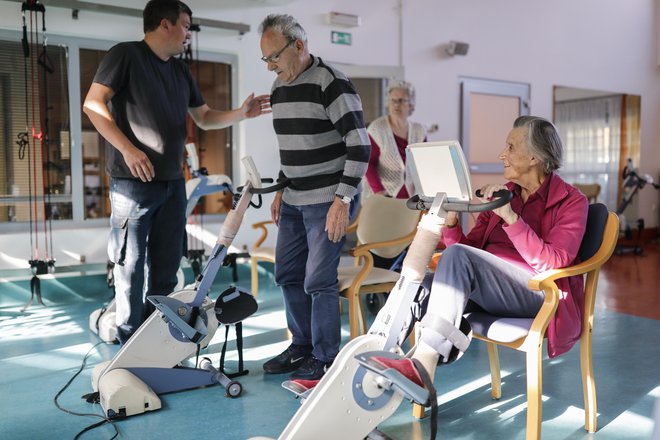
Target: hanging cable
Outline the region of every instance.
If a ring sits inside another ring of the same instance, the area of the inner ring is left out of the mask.
[[[39,106],[40,111],[39,113],[41,154],[42,158],[41,164],[43,205],[44,219],[44,241],[45,257],[46,261],[50,261],[52,252],[52,222],[54,214],[54,210],[52,200],[52,190],[51,173],[55,165],[51,159],[50,128],[50,119],[49,115],[51,109],[49,99],[48,76],[55,71],[48,55],[47,47],[47,40],[45,20],[45,13],[42,13],[42,46],[41,51],[37,58],[38,74],[38,95],[40,99]]]
[[[54,72],[47,53],[47,43],[45,19],[45,7],[36,0],[26,0],[21,6],[23,29],[22,43],[24,58],[25,105],[26,124],[25,132],[18,134],[19,159],[23,160],[27,151],[29,220],[30,226],[30,258],[29,262],[33,275],[31,282],[31,298],[22,311],[24,311],[31,305],[34,298],[42,305],[40,282],[38,275],[50,273],[54,268],[54,261],[51,257],[52,243],[52,223],[47,223],[47,197],[49,206],[53,206],[50,202],[50,195],[46,190],[46,176],[44,163],[50,156],[48,129],[49,120],[48,115],[47,74]],[[44,260],[40,254],[39,219],[40,206],[42,211],[44,224],[43,232]],[[38,176],[39,170],[36,164],[41,158],[41,205],[39,205]],[[39,14],[41,14],[41,27],[43,47],[39,54],[39,35],[38,22]],[[40,144],[40,158],[35,147],[38,140]],[[43,87],[41,83],[41,69],[44,70]],[[29,33],[28,28],[26,13],[29,13]]]

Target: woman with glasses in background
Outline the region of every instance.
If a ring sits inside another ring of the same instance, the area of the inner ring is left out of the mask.
[[[409,83],[404,81],[396,80],[390,82],[387,92],[387,104],[388,114],[375,120],[369,125],[368,130],[371,143],[371,154],[366,177],[370,188],[373,193],[399,198],[407,198],[411,196],[411,184],[405,174],[405,150],[407,145],[426,141],[426,130],[423,125],[408,120],[415,107],[415,88]]]

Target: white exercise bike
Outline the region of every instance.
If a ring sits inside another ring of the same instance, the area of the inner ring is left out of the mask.
[[[177,291],[167,296],[149,296],[148,299],[157,309],[138,329],[110,361],[104,362],[95,367],[92,374],[92,388],[99,395],[92,395],[90,400],[97,398],[107,418],[125,417],[159,409],[161,404],[158,394],[186,390],[221,383],[229,397],[238,397],[242,391],[242,386],[211,365],[207,359],[202,359],[198,368],[181,367],[181,364],[209,344],[219,324],[233,324],[241,321],[256,311],[258,303],[250,293],[240,288],[228,288],[214,302],[209,296],[212,285],[239,228],[253,195],[281,190],[281,184],[261,189],[261,179],[250,158],[244,158],[243,162],[248,171],[249,179],[223,223],[216,243],[201,275],[192,287]]]
[[[195,144],[190,143],[186,145],[187,154],[187,164],[192,176],[186,182],[186,196],[187,200],[185,217],[189,218],[201,197],[211,194],[228,191],[232,193],[232,182],[228,176],[219,174],[209,175],[200,166]],[[89,327],[92,332],[98,335],[101,340],[108,342],[115,341],[117,336],[116,313],[116,304],[113,298],[106,306],[96,309],[89,315]],[[183,270],[179,268],[177,272],[177,283],[173,291],[178,291],[184,289],[185,281]],[[108,285],[112,286],[112,263],[108,263]]]
[[[447,212],[476,212],[494,209],[509,202],[512,194],[507,191],[497,193],[498,199],[485,204],[470,204],[471,192],[468,169],[460,145],[457,141],[414,144],[407,147],[408,172],[412,174],[418,195],[409,200],[408,208],[428,211],[419,222],[418,230],[405,258],[399,279],[366,335],[357,337],[346,344],[318,384],[310,389],[295,381],[284,382],[283,386],[303,399],[303,403],[280,435],[277,440],[341,439],[390,438],[375,429],[395,412],[404,398],[429,407],[435,401],[433,391],[415,385],[395,370],[383,368],[370,361],[372,355],[397,357],[402,354],[400,338],[407,333],[411,325],[410,310],[416,299],[429,262],[441,237],[441,232]],[[266,439],[265,437],[256,437],[251,440]]]

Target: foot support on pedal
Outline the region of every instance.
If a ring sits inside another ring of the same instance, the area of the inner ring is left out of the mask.
[[[305,400],[313,390],[316,385],[318,384],[319,380],[287,380],[282,383],[282,387],[287,390],[291,392],[298,398]]]
[[[392,389],[400,393],[406,398],[415,403],[425,406],[430,406],[430,394],[428,390],[413,381],[396,369],[387,366],[373,358],[385,358],[395,360],[400,360],[404,358],[388,351],[371,351],[355,355],[356,361],[365,368],[379,377],[378,385],[386,389]]]

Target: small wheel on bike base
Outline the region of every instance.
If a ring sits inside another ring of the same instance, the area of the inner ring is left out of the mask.
[[[227,385],[225,389],[228,396],[232,398],[239,397],[242,392],[242,386],[239,382],[233,381]]]

